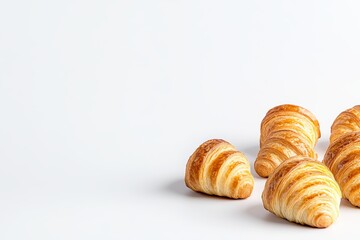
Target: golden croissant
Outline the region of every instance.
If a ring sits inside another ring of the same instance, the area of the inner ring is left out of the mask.
[[[338,185],[329,169],[323,164],[313,159],[302,156],[295,156],[281,163],[269,177],[266,182],[262,196],[264,208],[278,216],[286,219],[290,221],[319,228],[325,228],[332,224],[338,216],[341,197],[341,193]]]
[[[186,186],[195,191],[205,193],[211,195],[224,196],[235,199],[242,198],[246,198],[250,196],[252,192],[254,183],[254,179],[250,171],[250,165],[247,159],[241,152],[237,151],[233,145],[221,139],[213,139],[207,141],[200,145],[190,157],[187,163],[186,168],[185,180]]]
[[[317,158],[317,155],[314,149],[318,139],[320,138],[320,129],[318,121],[314,115],[309,111],[302,107],[288,104],[284,104],[273,108],[268,111],[261,123],[260,150],[255,161],[255,169],[258,174],[263,177],[268,177],[281,162],[293,156],[301,155],[313,158]]]
[[[331,143],[335,141],[340,137],[345,134],[350,132],[359,131],[360,129],[360,105],[357,105],[340,113],[334,121],[331,127],[331,132],[330,141]]]
[[[331,143],[326,152],[323,161],[328,167],[331,170],[341,189],[343,196],[344,197],[349,200],[351,204],[355,206],[360,207],[360,132],[358,131],[356,132],[351,132],[343,135],[335,141]]]

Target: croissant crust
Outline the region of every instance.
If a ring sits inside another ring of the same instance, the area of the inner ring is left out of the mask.
[[[313,158],[317,158],[317,154],[313,149],[321,135],[318,121],[312,113],[306,109],[295,105],[286,104],[275,107],[268,111],[261,123],[260,148],[255,164],[255,169],[258,174],[263,177],[268,177],[280,163],[292,156],[302,155]]]
[[[224,196],[236,199],[249,197],[252,193],[254,182],[253,176],[251,175],[249,162],[243,154],[235,149],[235,147],[229,143],[221,139],[211,139],[200,145],[190,157],[187,163],[185,177],[185,182],[186,186],[195,191],[213,195]]]
[[[331,143],[335,141],[344,134],[356,131],[360,131],[360,105],[357,105],[340,113],[334,121],[331,127],[331,132],[330,141]]]
[[[360,207],[360,132],[358,131],[344,134],[338,138],[334,142],[330,144],[325,154],[323,162],[327,165],[334,175],[341,189],[343,196],[344,197],[349,200],[351,204],[355,206]]]
[[[327,227],[333,223],[338,216],[341,197],[341,193],[338,185],[329,169],[323,164],[311,158],[300,156],[295,156],[281,163],[269,177],[266,182],[262,196],[264,208],[278,216],[294,222],[319,228]]]

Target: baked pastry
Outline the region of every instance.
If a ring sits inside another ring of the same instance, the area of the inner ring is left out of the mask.
[[[205,193],[211,195],[224,196],[235,199],[242,198],[246,198],[250,196],[252,192],[254,183],[254,179],[250,171],[250,165],[247,159],[241,152],[237,151],[233,145],[221,139],[213,139],[207,141],[200,145],[190,157],[187,163],[186,168],[185,180],[186,186],[195,191]]]
[[[352,132],[345,134],[340,137],[329,146],[324,156],[324,160],[323,161],[328,167],[331,170],[341,189],[343,197],[349,200],[351,204],[355,206],[360,207],[360,132],[358,131],[356,132]]]
[[[262,196],[264,208],[278,216],[286,219],[290,221],[319,228],[325,228],[332,224],[338,216],[341,197],[341,193],[338,185],[329,169],[323,164],[313,159],[302,156],[295,156],[281,163],[269,177],[266,182]]]
[[[261,123],[260,150],[255,161],[255,169],[258,174],[263,177],[268,177],[281,162],[293,156],[301,155],[313,158],[317,158],[317,153],[313,150],[320,136],[320,129],[318,121],[314,115],[303,107],[287,104],[275,107],[268,111]]]
[[[360,105],[357,105],[340,113],[334,121],[331,127],[331,131],[330,142],[331,143],[337,140],[338,138],[347,133],[356,131],[360,131]]]

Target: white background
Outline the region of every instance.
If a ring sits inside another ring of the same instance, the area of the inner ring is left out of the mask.
[[[293,224],[274,216],[263,209],[260,197],[265,180],[255,175],[255,188],[251,197],[245,200],[232,200],[195,193],[185,187],[183,180],[187,159],[200,143],[210,138],[224,138],[246,154],[252,164],[258,151],[259,125],[267,110],[281,103],[293,103],[307,108],[315,114],[321,123],[322,136],[317,148],[321,159],[327,147],[332,120],[342,111],[360,103],[360,4],[356,1],[204,1],[189,0],[117,1],[64,0],[60,1],[13,1],[0,2],[0,239],[239,239],[243,238],[258,239],[270,238],[313,239],[337,238],[357,234],[360,210],[343,201],[337,221],[327,229],[316,229]]]

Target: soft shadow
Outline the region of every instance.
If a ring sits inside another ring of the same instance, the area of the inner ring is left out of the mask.
[[[330,139],[320,139],[318,143],[316,144],[315,148],[319,151],[326,152],[327,148],[328,148],[330,143],[329,140]]]
[[[165,186],[165,190],[167,190],[169,192],[174,193],[180,195],[185,195],[188,191],[188,190],[185,184],[183,179],[178,179],[169,183]]]
[[[185,184],[183,179],[177,179],[165,185],[164,190],[167,192],[178,195],[191,198],[213,199],[226,200],[230,200],[228,201],[235,200],[230,198],[217,196],[213,195],[209,195],[204,193],[198,192],[196,192],[188,188]],[[240,200],[242,199],[237,199]]]
[[[340,206],[343,207],[358,209],[359,209],[359,208],[351,204],[350,201],[344,198],[342,198],[341,201]]]
[[[317,144],[316,143],[315,150],[318,154],[318,160],[321,161],[323,160],[324,156],[326,151],[329,146],[330,142],[329,144],[329,139],[327,138],[322,138],[322,140],[321,138]]]
[[[264,208],[261,204],[257,204],[249,207],[244,211],[243,210],[243,214],[246,214],[249,218],[256,219],[256,220],[270,222],[278,224],[288,224],[289,222],[282,218],[278,217],[264,209]]]
[[[282,225],[287,227],[302,228],[309,228],[311,229],[313,227],[306,226],[292,222],[289,221],[285,219],[279,217],[271,213],[264,209],[264,208],[261,204],[257,204],[249,207],[244,211],[241,213],[246,214],[248,218],[252,218],[254,220],[261,222],[271,223],[277,225]]]

